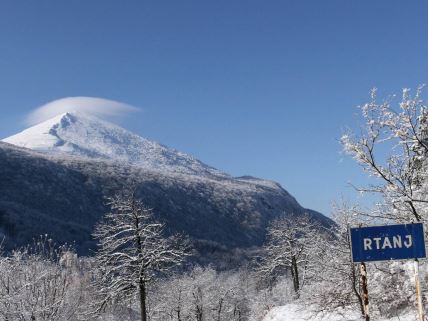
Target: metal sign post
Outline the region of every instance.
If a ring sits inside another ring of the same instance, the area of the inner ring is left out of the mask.
[[[367,281],[367,270],[364,262],[398,260],[407,260],[414,259],[415,279],[416,296],[418,316],[418,321],[424,321],[424,315],[419,276],[419,267],[418,258],[426,258],[424,230],[422,223],[413,223],[411,224],[392,225],[350,228],[350,236],[352,257],[353,263],[360,263],[361,284],[363,293],[362,297],[363,301],[365,321],[369,321]]]
[[[424,314],[422,302],[422,297],[420,285],[419,272],[419,263],[417,259],[415,259],[414,262],[415,279],[416,297],[418,313],[418,321],[424,321]]]

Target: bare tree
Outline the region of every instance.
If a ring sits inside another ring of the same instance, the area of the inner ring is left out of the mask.
[[[375,184],[363,188],[357,187],[359,191],[379,194],[383,198],[388,209],[383,208],[379,211],[370,213],[372,217],[397,221],[426,221],[428,198],[426,179],[427,167],[426,157],[428,152],[428,110],[421,96],[423,86],[417,89],[413,97],[408,89],[404,89],[401,100],[397,105],[393,105],[394,97],[379,103],[377,99],[377,90],[373,89],[371,95],[371,101],[360,107],[363,120],[361,135],[356,135],[350,131],[341,137],[344,150],[354,158],[370,176],[378,178]]]
[[[372,220],[366,213],[362,213],[360,208],[345,203],[334,208],[333,218],[336,223],[332,228],[331,233],[315,235],[312,241],[311,256],[314,263],[308,278],[309,284],[302,293],[302,298],[311,305],[315,312],[326,315],[334,311],[338,311],[344,308],[348,312],[353,309],[364,316],[362,277],[359,264],[353,263],[349,239],[349,228],[369,224]],[[368,289],[370,294],[371,316],[393,317],[401,313],[403,308],[415,303],[414,290],[411,280],[413,272],[412,265],[395,262],[378,262],[367,265],[367,276]]]
[[[248,271],[229,271],[219,272],[209,267],[196,267],[187,273],[174,275],[167,279],[160,280],[157,284],[156,290],[156,295],[160,297],[158,304],[153,307],[151,320],[158,321],[188,321],[192,320],[199,321],[245,321],[249,319],[250,307],[250,299],[253,295],[253,288],[248,279]]]
[[[313,264],[309,277],[310,285],[304,293],[304,297],[308,302],[313,303],[318,313],[326,313],[349,306],[354,306],[364,315],[364,311],[359,267],[352,262],[351,252],[349,238],[349,227],[354,226],[358,226],[361,222],[358,218],[358,209],[345,204],[340,206],[336,206],[333,215],[336,224],[331,227],[330,233],[317,234],[313,234],[310,251]]]
[[[0,257],[0,316],[5,320],[29,320],[33,321],[40,320],[50,321],[61,320],[68,320],[76,317],[81,298],[81,293],[78,283],[76,269],[77,255],[67,246],[56,247],[51,240],[44,236],[39,239],[33,244],[14,251],[9,257]]]
[[[99,287],[101,298],[98,307],[98,312],[109,302],[116,300],[124,300],[128,302],[138,295],[142,321],[147,321],[147,284],[154,279],[161,273],[181,263],[188,255],[186,243],[178,234],[167,238],[163,234],[164,226],[156,221],[153,216],[153,211],[145,206],[141,201],[136,198],[135,191],[120,193],[107,200],[111,210],[95,228],[94,236],[98,241],[98,251],[96,255],[96,261],[100,269]]]
[[[308,240],[312,234],[319,232],[319,224],[311,220],[309,216],[305,215],[297,215],[290,217],[282,217],[273,221],[268,228],[267,235],[267,241],[264,245],[262,255],[258,260],[258,271],[264,275],[270,277],[276,277],[282,274],[286,271],[290,271],[292,277],[294,290],[297,295],[303,285],[304,277],[309,263]]]

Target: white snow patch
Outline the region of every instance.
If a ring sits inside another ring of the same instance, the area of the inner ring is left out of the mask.
[[[61,119],[65,114],[55,117],[37,125],[27,129],[15,135],[9,137],[3,140],[3,141],[14,145],[31,149],[38,151],[45,151],[51,149],[58,144],[59,140],[57,136],[52,135],[51,130],[55,125],[59,123]]]
[[[316,315],[310,311],[307,306],[300,305],[296,304],[288,304],[288,305],[277,307],[272,308],[262,321],[356,321],[363,320],[359,314],[352,311],[339,311],[321,315],[321,314]],[[395,317],[389,318],[374,318],[378,321],[416,321],[416,312],[413,314],[409,313]]]

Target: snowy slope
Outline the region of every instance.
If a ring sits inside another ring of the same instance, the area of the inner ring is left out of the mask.
[[[3,140],[8,143],[42,152],[57,152],[92,158],[107,159],[140,166],[151,169],[165,171],[201,175],[227,176],[224,173],[203,163],[189,155],[167,147],[134,134],[120,127],[87,114],[70,112],[55,117]]]
[[[339,311],[336,313],[330,313],[322,315],[317,316],[311,313],[306,306],[295,304],[289,304],[287,305],[273,308],[266,316],[263,321],[331,321],[357,321],[362,320],[361,316],[355,312],[345,311]],[[396,317],[388,318],[376,318],[376,320],[381,321],[416,321],[415,313],[408,313]]]

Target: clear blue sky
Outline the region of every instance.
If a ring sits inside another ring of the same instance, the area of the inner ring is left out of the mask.
[[[140,115],[121,120],[121,125],[137,133],[193,155],[207,163],[235,175],[249,174],[278,181],[305,206],[329,214],[332,201],[354,194],[346,182],[364,183],[364,175],[352,161],[340,154],[340,146],[337,141],[346,125],[355,125],[356,106],[366,101],[370,87],[378,86],[381,94],[399,93],[402,87],[411,87],[428,82],[428,1],[318,1],[184,0],[159,1],[105,0],[39,1],[4,0],[0,5],[0,137],[6,137],[25,128],[23,120],[32,109],[52,100],[69,96],[92,96],[118,100],[144,109]]]

